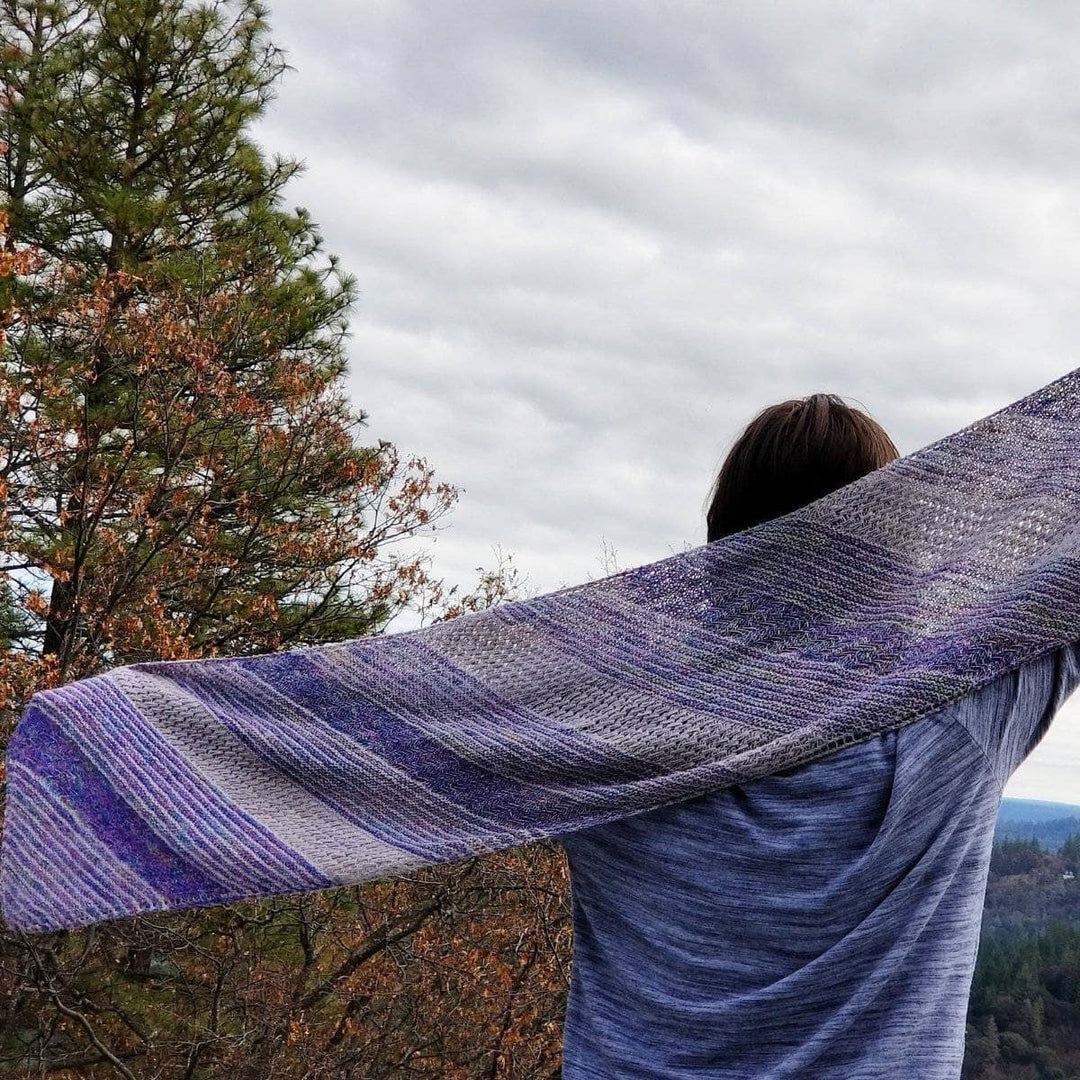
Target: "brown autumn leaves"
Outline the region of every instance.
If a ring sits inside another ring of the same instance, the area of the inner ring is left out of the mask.
[[[9,242],[0,259],[0,276],[33,279],[41,288],[37,302],[5,305],[0,393],[0,529],[8,590],[0,665],[4,744],[31,692],[135,659],[229,655],[285,648],[293,642],[378,631],[393,613],[412,604],[436,620],[495,603],[513,587],[505,567],[484,576],[476,590],[460,598],[430,574],[422,554],[394,554],[393,545],[431,528],[458,496],[422,459],[403,461],[386,441],[367,448],[357,440],[358,421],[315,366],[295,356],[265,355],[250,373],[225,364],[220,346],[242,333],[243,306],[229,290],[201,296],[176,288],[156,292],[123,271],[102,273],[84,290],[70,288],[64,269],[32,249]],[[569,943],[565,871],[557,846],[533,847],[365,887],[127,920],[40,938],[5,933],[0,940],[0,1075],[171,1077],[505,1077],[556,1075]],[[103,383],[94,411],[86,402]]]

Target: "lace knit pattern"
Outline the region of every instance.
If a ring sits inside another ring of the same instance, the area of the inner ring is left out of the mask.
[[[73,928],[124,916],[351,884],[582,829],[793,768],[936,711],[1007,671],[1080,636],[1080,372],[1078,368],[1021,399],[794,512],[715,542],[608,577],[409,632],[254,656],[130,664],[32,696],[7,748],[7,802],[0,860],[0,899],[8,926],[31,933]]]

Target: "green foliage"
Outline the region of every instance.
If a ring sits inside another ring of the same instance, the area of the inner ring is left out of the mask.
[[[1080,1051],[1075,1034],[1080,1030],[1080,879],[1070,878],[1080,837],[1071,835],[1060,852],[1043,850],[1037,841],[1024,839],[999,842],[993,852],[978,958],[971,990],[963,1080],[1018,1080],[1022,1077],[1040,1080],[1063,1080],[1080,1075]]]
[[[515,586],[513,577],[486,573],[475,594],[445,593],[415,551],[397,555],[394,542],[428,531],[457,496],[420,458],[403,460],[385,440],[359,441],[365,416],[344,393],[346,317],[355,294],[306,211],[286,208],[282,192],[298,163],[265,155],[249,134],[285,65],[267,36],[265,9],[253,0],[0,0],[0,191],[6,276],[0,283],[0,441],[7,455],[0,490],[0,646],[0,758],[20,702],[36,690],[135,660],[257,653],[375,634],[404,606],[438,619],[497,603]],[[543,864],[526,853],[416,881],[377,883],[255,905],[215,905],[56,935],[46,948],[13,932],[0,935],[0,1073],[13,1075],[229,1078],[378,1076],[491,1074],[489,1062],[519,1060],[514,1076],[552,1076],[569,927],[563,862],[553,849]]]
[[[11,206],[15,239],[37,241],[53,254],[84,263],[134,271],[150,263],[202,246],[211,238],[239,237],[251,226],[252,212],[267,214],[299,165],[283,158],[268,162],[246,131],[268,103],[273,85],[285,67],[280,52],[267,41],[266,8],[255,0],[217,1],[193,5],[177,0],[93,0],[83,3],[6,0],[3,80],[13,92],[6,118],[8,149],[5,185]],[[279,240],[287,249],[287,227]]]
[[[991,861],[991,871],[1003,875],[1011,875],[1031,872],[1040,862],[1042,848],[1038,839],[1010,839],[995,844]]]
[[[244,293],[235,312],[244,329],[231,348],[236,367],[255,365],[273,347],[321,356],[332,375],[345,371],[342,345],[356,282],[340,272],[335,258],[322,256],[322,238],[306,209],[285,209],[282,189],[301,167],[296,160],[277,157],[269,161],[247,131],[265,107],[285,66],[279,50],[268,41],[265,7],[254,0],[214,0],[194,6],[179,0],[95,0],[81,4],[7,0],[0,72],[11,96],[3,117],[7,151],[0,160],[0,171],[13,241],[34,245],[93,276],[108,268],[142,276],[151,290],[164,284],[208,296],[243,281]]]

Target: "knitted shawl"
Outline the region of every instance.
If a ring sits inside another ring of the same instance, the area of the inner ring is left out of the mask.
[[[7,800],[0,858],[0,899],[8,926],[34,934],[128,916],[350,885],[586,828],[787,770],[926,717],[1026,661],[1080,637],[1080,374],[1080,367],[1015,402],[804,507],[720,540],[602,578],[410,631],[260,655],[130,664],[32,695],[7,746]]]

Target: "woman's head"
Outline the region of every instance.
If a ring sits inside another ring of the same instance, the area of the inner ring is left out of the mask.
[[[797,509],[899,457],[898,451],[884,429],[866,413],[847,405],[836,394],[818,393],[768,406],[749,423],[730,450],[710,493],[707,514],[707,538],[709,542]]]

